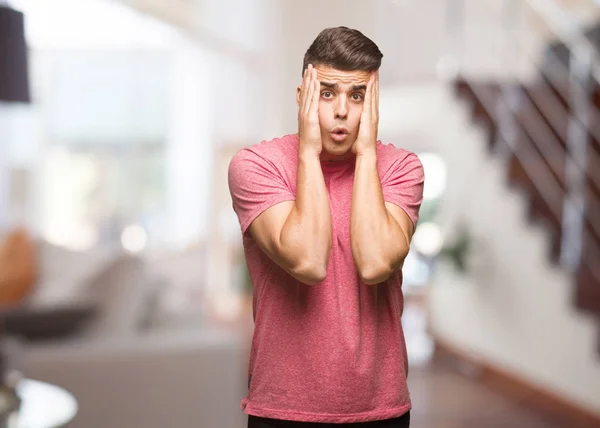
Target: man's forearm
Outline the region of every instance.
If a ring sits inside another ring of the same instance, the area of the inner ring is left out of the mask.
[[[374,284],[384,281],[399,267],[408,251],[409,247],[408,241],[401,227],[388,211],[385,205],[380,179],[378,172],[376,150],[357,155],[352,201],[351,216],[351,242],[352,252],[357,269],[362,280],[368,284]]]
[[[325,276],[329,259],[332,237],[332,231],[329,199],[318,154],[314,152],[305,152],[300,151],[299,155],[297,175],[296,200],[293,208],[288,217],[282,230],[280,239],[283,247],[289,248],[294,254],[295,269],[300,275],[317,278],[311,282],[320,282]]]

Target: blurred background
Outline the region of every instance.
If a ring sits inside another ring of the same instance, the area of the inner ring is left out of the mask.
[[[242,428],[247,420],[238,406],[246,391],[246,376],[252,329],[252,288],[245,266],[239,226],[226,185],[229,160],[240,148],[297,131],[295,89],[300,82],[303,54],[321,29],[341,25],[359,29],[378,44],[384,56],[381,72],[380,140],[417,153],[424,165],[426,178],[421,217],[404,269],[404,325],[411,367],[412,427],[600,428],[600,67],[600,2],[589,0],[169,0],[0,0],[0,237],[1,413],[6,427],[177,427]]]

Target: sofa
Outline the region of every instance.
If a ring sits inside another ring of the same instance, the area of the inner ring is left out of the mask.
[[[203,322],[202,317],[190,318],[188,313],[184,318],[185,322],[174,322],[172,313],[168,316],[169,322],[161,322],[161,298],[174,286],[173,279],[161,274],[160,263],[147,261],[116,248],[95,249],[87,252],[76,252],[39,242],[40,281],[27,303],[32,308],[93,305],[96,310],[92,319],[88,320],[74,333],[66,337],[41,340],[21,341],[17,367],[26,377],[55,384],[71,392],[78,402],[78,414],[68,426],[72,428],[150,428],[179,427],[242,428],[246,419],[238,406],[245,393],[245,382],[247,333]],[[194,257],[187,255],[191,269],[195,268]],[[166,266],[172,266],[177,260],[167,259]],[[186,271],[185,264],[176,269]]]

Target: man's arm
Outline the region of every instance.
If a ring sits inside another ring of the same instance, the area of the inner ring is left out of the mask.
[[[355,172],[351,211],[351,244],[353,257],[362,282],[371,285],[379,283],[390,277],[396,269],[401,266],[409,250],[414,228],[413,222],[402,208],[384,201],[383,193],[377,166],[377,153],[376,146],[378,123],[379,85],[379,72],[374,72],[369,80],[362,112],[358,137],[352,148],[357,157]]]
[[[317,284],[325,279],[331,246],[331,220],[328,197],[320,164],[319,158],[308,154],[300,156],[298,166],[296,200],[280,203],[268,209],[256,218],[250,227],[250,232],[261,248],[269,257],[299,281],[311,285]]]
[[[256,218],[250,227],[250,232],[259,245],[270,258],[301,282],[312,285],[322,282],[326,275],[331,246],[332,230],[329,200],[320,161],[320,155],[322,148],[318,118],[318,105],[320,97],[319,84],[316,72],[310,64],[305,73],[298,100],[299,110],[299,145],[296,196],[296,200],[282,203],[268,209]]]
[[[357,158],[356,164],[351,214],[351,237],[352,251],[357,268],[362,281],[368,285],[377,284],[389,278],[395,270],[401,266],[410,248],[410,243],[414,230],[412,221],[409,217],[400,207],[384,201],[377,165],[377,158],[375,150],[371,152],[365,152]]]

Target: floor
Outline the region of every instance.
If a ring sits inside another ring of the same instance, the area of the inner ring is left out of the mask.
[[[568,428],[554,424],[549,416],[541,414],[516,400],[508,398],[496,392],[452,368],[441,364],[424,366],[412,370],[409,376],[409,385],[413,406],[411,414],[411,427],[419,428]]]
[[[413,408],[411,415],[411,428],[568,428],[554,423],[548,415],[544,415],[528,407],[520,400],[509,398],[493,390],[478,381],[474,375],[460,369],[452,362],[433,359],[433,344],[425,331],[425,313],[423,307],[418,301],[414,302],[407,299],[403,316],[403,323],[409,356],[409,387]]]

